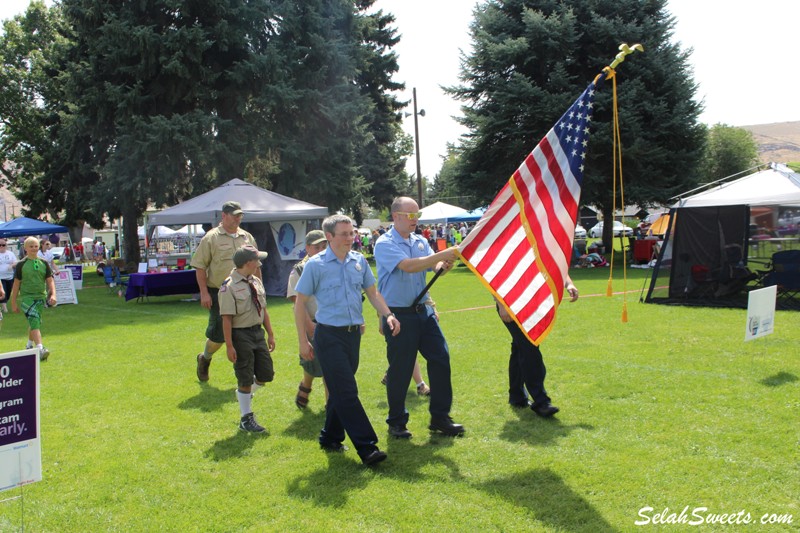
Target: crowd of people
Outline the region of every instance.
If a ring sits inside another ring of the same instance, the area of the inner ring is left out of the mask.
[[[308,406],[315,379],[321,379],[325,390],[325,421],[318,438],[319,447],[328,452],[345,452],[347,435],[364,465],[375,465],[388,457],[378,446],[379,439],[360,400],[356,378],[360,354],[360,341],[367,327],[362,304],[366,299],[377,312],[380,333],[385,339],[388,368],[384,377],[388,408],[386,420],[388,436],[399,439],[412,438],[405,398],[413,376],[419,394],[429,398],[429,431],[451,437],[461,437],[467,430],[451,418],[453,396],[449,347],[440,326],[436,305],[426,287],[426,274],[431,271],[450,272],[458,258],[457,246],[437,247],[435,241],[443,238],[457,245],[469,231],[466,225],[419,226],[420,209],[414,199],[400,196],[391,206],[392,226],[363,239],[348,216],[334,215],[324,219],[321,230],[311,230],[305,237],[306,256],[290,273],[287,297],[292,300],[302,376],[294,401],[301,410]],[[209,311],[203,349],[196,357],[196,376],[202,382],[209,381],[212,356],[224,345],[237,381],[236,395],[240,409],[239,429],[252,433],[263,433],[267,430],[254,418],[253,401],[256,391],[275,378],[271,353],[276,345],[268,311],[260,266],[267,253],[258,251],[253,235],[239,227],[244,213],[237,201],[223,204],[221,224],[204,235],[191,264],[196,270],[201,305]],[[530,342],[503,304],[497,303],[498,314],[512,336],[509,370],[508,403],[515,407],[529,407],[537,416],[550,417],[558,412],[544,389],[545,369],[540,349]],[[363,254],[354,249],[357,241],[371,249],[377,268],[377,280]],[[430,387],[422,380],[417,354],[426,360]],[[579,293],[568,277],[565,287],[573,302]]]

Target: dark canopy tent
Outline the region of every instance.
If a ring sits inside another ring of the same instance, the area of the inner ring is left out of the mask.
[[[772,163],[768,168],[733,181],[711,184],[703,191],[681,199],[670,209],[670,216],[673,221],[666,233],[645,299],[645,302],[690,305],[747,307],[747,285],[757,277],[748,264],[748,251],[751,244],[750,223],[752,206],[769,206],[775,208],[800,205],[800,176],[785,166]]]
[[[222,205],[228,201],[240,202],[244,215],[241,227],[254,235],[260,249],[267,251],[269,255],[264,264],[264,284],[268,295],[275,296],[285,296],[289,274],[296,261],[288,261],[282,260],[271,229],[271,224],[295,221],[307,221],[308,229],[318,228],[321,220],[329,214],[327,208],[278,194],[238,179],[232,179],[219,187],[149,216],[146,226],[166,225],[207,224],[214,227],[220,223]],[[302,239],[305,235],[299,235],[295,238]]]

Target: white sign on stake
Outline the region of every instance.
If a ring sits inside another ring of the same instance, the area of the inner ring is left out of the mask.
[[[745,341],[752,340],[773,333],[774,327],[775,308],[777,296],[777,286],[770,286],[762,289],[754,290],[749,293],[745,337]]]

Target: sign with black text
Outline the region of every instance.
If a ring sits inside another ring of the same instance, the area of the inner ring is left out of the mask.
[[[0,354],[0,491],[6,490],[42,480],[39,409],[39,355],[36,349]]]
[[[78,303],[72,272],[69,270],[62,270],[57,273],[54,273],[54,280],[56,291],[57,305],[67,304],[76,304]]]

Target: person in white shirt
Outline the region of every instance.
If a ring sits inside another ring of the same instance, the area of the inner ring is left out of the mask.
[[[45,239],[40,239],[40,248],[38,253],[38,257],[42,259],[49,264],[54,274],[58,273],[58,269],[55,264],[54,256],[52,250],[52,244],[49,240]]]
[[[4,296],[0,301],[2,305],[2,312],[7,312],[7,302],[13,286],[14,271],[14,267],[18,261],[16,255],[12,252],[8,250],[8,244],[6,238],[0,238],[0,280],[4,292]],[[0,321],[2,318],[2,314],[0,314]]]

